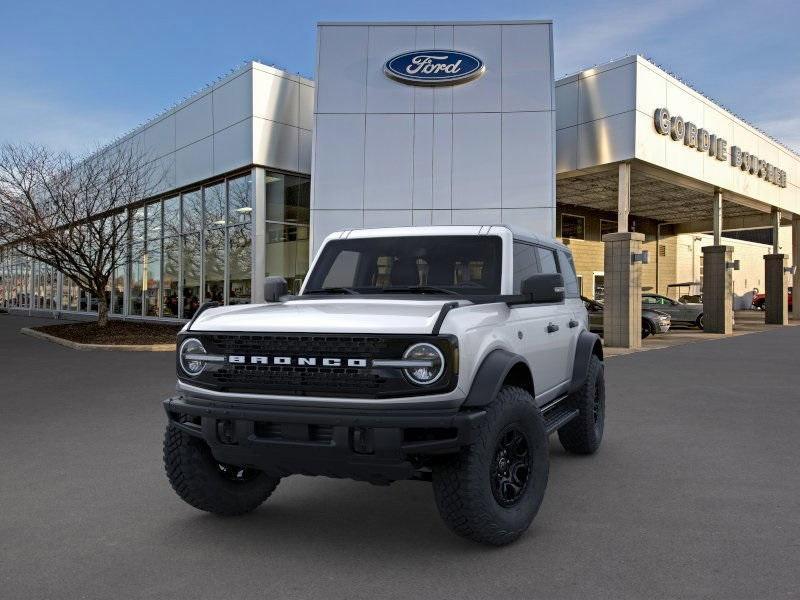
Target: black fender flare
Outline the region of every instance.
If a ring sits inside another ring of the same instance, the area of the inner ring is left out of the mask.
[[[528,363],[523,356],[501,349],[495,349],[487,354],[477,371],[471,385],[470,390],[462,406],[467,407],[482,407],[491,403],[499,392],[510,370],[521,363],[531,373]]]
[[[594,353],[602,362],[603,358],[603,353],[602,344],[598,335],[583,329],[579,335],[576,346],[575,357],[573,363],[573,371],[569,389],[569,394],[577,391],[583,384],[588,372],[589,361]]]

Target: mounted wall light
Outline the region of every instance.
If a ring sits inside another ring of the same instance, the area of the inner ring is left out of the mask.
[[[795,275],[797,270],[797,266],[793,265],[794,266],[784,267],[784,272],[790,274],[794,276]]]
[[[644,265],[649,263],[649,250],[644,250],[640,253],[631,253],[631,264],[639,262]]]
[[[731,261],[725,262],[726,270],[736,270],[736,271],[740,270],[740,260],[736,259],[738,260]]]

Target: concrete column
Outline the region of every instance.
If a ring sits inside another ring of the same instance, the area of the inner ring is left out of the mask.
[[[610,347],[635,348],[641,347],[641,263],[632,261],[632,254],[640,254],[645,235],[635,232],[620,232],[603,235],[604,247],[605,296],[603,316],[604,344]]]
[[[721,190],[716,190],[714,195],[713,206],[713,246],[720,246],[721,242],[723,222],[723,199]]]
[[[630,212],[631,163],[620,163],[618,171],[618,232],[627,232]]]
[[[734,246],[715,245],[703,247],[703,321],[704,331],[710,333],[731,334],[733,330],[732,281],[732,271],[727,268],[727,263],[732,261]]]
[[[263,284],[266,271],[266,236],[267,232],[266,219],[266,174],[264,169],[260,167],[253,167],[251,174],[252,185],[251,194],[252,211],[251,238],[252,271],[251,276],[251,302],[256,303],[265,303]]]
[[[793,300],[795,295],[800,288],[800,216],[794,214],[792,221],[792,265],[798,267],[793,277],[792,286],[793,284]],[[800,302],[793,301],[792,312],[792,318],[796,320],[800,320]]]
[[[771,226],[773,230],[773,249],[772,253],[777,255],[780,251],[780,233],[781,211],[774,208],[773,207],[771,215]]]
[[[787,265],[787,255],[775,253],[764,255],[765,265],[765,294],[766,300],[765,323],[784,325],[788,324],[788,302],[787,295],[788,291],[784,269]]]

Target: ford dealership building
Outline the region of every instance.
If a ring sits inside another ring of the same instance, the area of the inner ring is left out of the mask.
[[[631,327],[642,291],[703,293],[709,331],[730,332],[732,308],[746,308],[754,287],[773,297],[785,297],[793,265],[800,262],[800,156],[638,55],[554,80],[552,24],[546,21],[475,23],[323,23],[319,25],[315,81],[252,62],[115,142],[140,147],[167,175],[158,194],[127,208],[126,215],[135,222],[130,243],[145,248],[142,259],[117,272],[107,292],[115,315],[127,318],[187,319],[203,301],[257,302],[263,299],[262,282],[266,275],[283,275],[295,291],[308,268],[309,256],[329,232],[363,227],[509,223],[543,235],[559,237],[572,248],[584,295],[605,299],[610,323],[607,343],[636,346]],[[11,309],[79,314],[91,312],[95,303],[86,292],[46,265],[33,263],[8,246],[0,249],[0,303]],[[766,319],[779,323],[787,320],[786,301],[770,303]],[[739,233],[766,230],[766,237]]]

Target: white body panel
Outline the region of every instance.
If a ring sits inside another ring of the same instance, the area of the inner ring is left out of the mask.
[[[566,299],[563,303],[508,306],[503,300],[479,305],[458,297],[362,298],[352,296],[315,298],[311,296],[273,304],[220,307],[206,310],[188,327],[192,330],[207,332],[249,332],[345,334],[431,334],[444,303],[458,301],[459,307],[448,312],[441,324],[440,334],[457,336],[459,346],[459,375],[457,388],[447,394],[380,400],[369,400],[369,404],[405,404],[419,401],[453,403],[466,397],[479,367],[490,352],[500,349],[522,356],[532,371],[537,403],[542,404],[565,393],[571,379],[577,338],[587,325],[586,310],[580,298]],[[503,243],[501,293],[509,296],[513,290],[513,258],[512,243],[516,239],[561,250],[566,248],[555,241],[515,232],[504,226],[433,226],[421,227],[342,231],[329,235],[321,249],[329,242],[340,239],[446,235],[496,235]],[[364,400],[357,400],[269,395],[269,401],[364,404]],[[201,391],[204,395],[225,397],[230,395]],[[181,388],[191,392],[198,391],[181,383]],[[558,326],[556,331],[548,332],[548,325]],[[237,395],[241,401],[254,397]],[[316,267],[317,255],[310,271]]]

